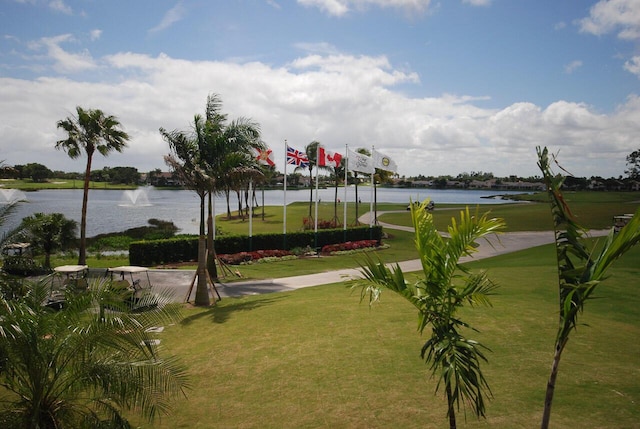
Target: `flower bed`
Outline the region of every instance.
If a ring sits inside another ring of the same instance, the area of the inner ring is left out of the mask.
[[[362,240],[358,241],[351,241],[347,242],[328,245],[323,246],[321,250],[321,254],[330,255],[336,252],[346,252],[365,249],[376,248],[378,243],[376,240]]]
[[[243,252],[232,254],[222,254],[217,257],[224,263],[231,265],[251,264],[260,261],[267,261],[298,258],[298,253],[302,256],[309,254],[305,252],[299,253],[290,251],[280,250],[259,250],[250,252]],[[348,253],[356,251],[377,248],[377,240],[362,240],[358,241],[353,241],[323,246],[319,252],[324,255],[331,255]]]
[[[218,255],[218,258],[223,262],[230,265],[237,265],[249,263],[266,258],[281,258],[292,255],[291,251],[279,250],[257,250],[257,251]]]

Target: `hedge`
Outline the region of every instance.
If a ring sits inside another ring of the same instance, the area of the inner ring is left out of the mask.
[[[233,235],[218,237],[215,241],[215,249],[217,254],[228,254],[259,250],[289,250],[308,247],[319,249],[326,245],[352,241],[356,241],[373,239],[380,243],[382,236],[382,226],[363,226],[346,229],[334,229],[318,230],[317,235],[313,231],[295,232],[284,235],[280,233],[264,234],[258,234],[251,237],[243,235]],[[197,260],[198,246],[198,236],[191,237],[132,242],[129,247],[129,260],[131,265],[144,266],[149,266]]]

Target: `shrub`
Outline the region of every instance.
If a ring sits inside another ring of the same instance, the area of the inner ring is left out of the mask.
[[[378,240],[362,240],[358,241],[352,241],[341,243],[332,244],[326,245],[321,248],[321,254],[330,254],[334,252],[345,251],[350,251],[363,249],[370,248],[374,248],[378,246]]]

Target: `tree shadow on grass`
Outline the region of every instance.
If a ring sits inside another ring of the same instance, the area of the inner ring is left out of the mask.
[[[274,303],[289,296],[284,294],[279,294],[248,301],[243,299],[230,298],[226,298],[220,303],[183,319],[181,322],[182,325],[186,326],[198,320],[209,318],[213,323],[218,324],[226,323],[231,317],[235,313],[254,310]]]

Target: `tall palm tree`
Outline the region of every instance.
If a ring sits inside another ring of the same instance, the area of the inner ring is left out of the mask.
[[[259,124],[247,118],[238,118],[227,124],[227,115],[221,113],[222,102],[218,94],[210,94],[207,98],[207,102],[205,110],[205,127],[201,150],[205,170],[212,179],[212,187],[208,195],[207,240],[207,266],[213,278],[217,278],[217,272],[215,264],[215,252],[213,222],[213,207],[212,198],[214,194],[225,193],[227,204],[227,216],[230,217],[229,194],[232,189],[239,189],[240,184],[250,178],[258,175],[259,167],[252,154],[252,148],[264,149],[264,144],[261,140]]]
[[[76,238],[77,221],[68,219],[61,213],[52,213],[48,214],[42,213],[36,213],[23,219],[22,224],[23,232],[34,247],[40,248],[44,251],[45,257],[44,268],[48,270],[51,268],[50,258],[53,251],[64,248]]]
[[[412,205],[411,212],[415,233],[415,243],[420,256],[423,278],[409,284],[398,264],[391,269],[368,256],[361,270],[367,282],[362,285],[361,300],[368,295],[370,304],[379,298],[381,288],[386,288],[402,296],[417,308],[419,313],[419,330],[421,334],[427,326],[431,326],[431,335],[422,347],[421,356],[430,367],[433,376],[438,378],[436,393],[443,384],[448,406],[447,413],[450,429],[456,429],[456,415],[461,403],[469,405],[478,417],[485,417],[485,397],[491,393],[480,367],[480,363],[487,360],[483,352],[486,347],[465,336],[463,330],[472,328],[460,319],[457,313],[466,303],[472,306],[489,304],[488,298],[496,287],[483,272],[473,273],[459,263],[461,256],[472,254],[476,249],[478,240],[503,229],[505,225],[502,219],[488,218],[486,214],[481,215],[477,212],[472,216],[468,208],[460,213],[460,219],[448,228],[449,238],[443,238],[437,230],[425,202],[419,205]]]
[[[551,410],[560,361],[571,332],[576,329],[578,315],[582,312],[587,301],[592,298],[596,288],[604,279],[607,271],[612,263],[640,241],[640,208],[635,214],[628,224],[617,233],[612,229],[604,243],[589,249],[588,243],[584,240],[585,230],[578,225],[561,193],[561,188],[565,178],[561,175],[553,173],[550,166],[550,156],[547,148],[537,147],[538,165],[542,172],[550,199],[552,216],[555,228],[555,237],[559,284],[559,320],[551,372],[547,383],[541,429],[549,428]]]
[[[67,139],[56,141],[56,149],[63,150],[73,159],[78,158],[83,152],[88,156],[85,170],[83,199],[81,217],[79,256],[78,263],[83,266],[86,262],[86,224],[88,196],[91,168],[93,156],[96,151],[105,157],[113,151],[121,152],[127,145],[129,138],[128,134],[121,129],[121,124],[114,116],[108,115],[98,109],[84,109],[79,106],[76,108],[77,116],[72,116],[57,122],[57,126],[67,133]]]
[[[206,259],[205,210],[205,202],[206,196],[211,190],[213,186],[213,179],[206,173],[202,152],[204,137],[205,122],[203,117],[195,114],[194,121],[194,129],[192,133],[185,133],[181,131],[168,132],[164,128],[160,128],[161,136],[168,142],[173,155],[165,155],[165,162],[171,167],[187,188],[196,192],[200,200],[200,218],[198,250],[197,282],[195,300],[195,305],[202,306],[207,306],[211,304],[207,285],[208,279]]]
[[[10,300],[0,297],[0,380],[3,392],[3,400],[0,404],[0,426],[4,428],[29,428],[50,429],[67,427],[88,428],[131,428],[123,412],[138,412],[151,422],[159,415],[168,413],[173,398],[183,395],[188,387],[188,378],[185,370],[174,356],[160,356],[149,328],[178,322],[180,312],[180,304],[170,303],[169,294],[162,293],[156,297],[157,306],[141,314],[117,311],[98,311],[101,302],[118,302],[104,279],[92,284],[86,293],[66,296],[66,306],[58,312],[42,305],[47,298],[50,280],[47,278],[31,286],[26,297],[19,300]]]

